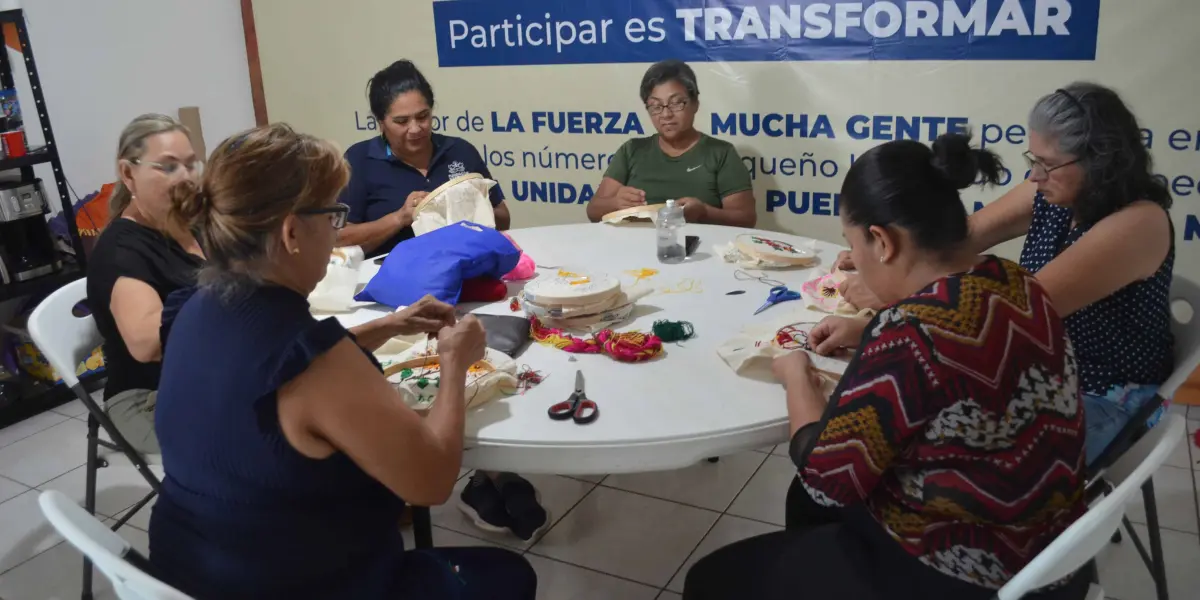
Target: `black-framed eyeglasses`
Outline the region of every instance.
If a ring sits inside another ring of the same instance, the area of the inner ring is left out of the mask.
[[[341,229],[346,225],[348,214],[350,207],[342,202],[329,207],[305,209],[296,211],[295,214],[304,216],[325,215],[329,216],[332,226],[336,229]]]
[[[669,108],[672,113],[677,113],[681,111],[689,104],[689,100],[685,99],[676,99],[666,104],[647,104],[646,108],[649,114],[653,116],[659,116],[664,110]]]
[[[1077,163],[1082,159],[1078,158],[1052,167],[1045,164],[1045,162],[1034,156],[1030,151],[1025,151],[1022,156],[1023,156],[1032,174],[1042,176],[1047,176],[1054,171]]]

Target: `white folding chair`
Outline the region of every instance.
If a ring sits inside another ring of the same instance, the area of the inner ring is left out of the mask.
[[[159,478],[149,469],[148,460],[158,460],[139,454],[113,424],[107,415],[81,384],[76,374],[77,366],[89,356],[103,341],[92,316],[76,317],[74,307],[87,300],[86,279],[80,279],[66,285],[53,293],[39,304],[31,314],[28,324],[31,337],[52,367],[89,411],[85,495],[84,507],[89,514],[95,514],[97,469],[108,465],[107,460],[99,454],[104,447],[106,456],[123,455],[143,476],[151,488],[151,492],[131,508],[111,528],[115,530],[122,526],[138,511],[151,501],[160,490]],[[83,581],[83,600],[91,598],[92,569],[85,558]],[[104,428],[112,442],[100,439],[99,427]]]
[[[1061,534],[1031,562],[1011,579],[996,595],[997,600],[1019,600],[1032,591],[1071,575],[1090,563],[1109,542],[1124,520],[1125,508],[1182,441],[1186,427],[1184,418],[1177,415],[1170,415],[1147,433],[1107,470],[1104,478],[1115,487]],[[1103,590],[1097,582],[1092,584],[1087,600],[1104,598]]]
[[[1171,288],[1172,332],[1175,338],[1176,369],[1160,388],[1155,400],[1142,407],[1089,468],[1089,499],[1103,492],[1111,482],[1107,476],[1111,464],[1122,459],[1126,449],[1147,432],[1146,422],[1162,404],[1172,400],[1179,389],[1200,365],[1200,323],[1197,319],[1197,312],[1200,308],[1200,285],[1190,279],[1176,274]],[[1149,552],[1127,518],[1124,523],[1125,530],[1154,579],[1157,600],[1169,600],[1164,557],[1161,544],[1158,514],[1153,481],[1149,480],[1143,485],[1143,502],[1146,511],[1149,540]],[[1113,535],[1113,542],[1121,541],[1120,530]]]
[[[80,507],[71,498],[60,492],[51,490],[40,493],[39,504],[44,515],[54,528],[92,563],[112,582],[117,597],[121,600],[191,600],[189,596],[156,579],[147,572],[148,561],[125,540]]]

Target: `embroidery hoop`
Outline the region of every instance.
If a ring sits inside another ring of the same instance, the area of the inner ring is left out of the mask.
[[[638,222],[655,221],[660,207],[652,205],[642,205],[614,211],[603,216],[601,220],[605,223],[610,224],[618,224],[625,221]]]
[[[526,284],[522,292],[523,299],[543,307],[572,307],[597,303],[611,297],[619,291],[620,283],[618,279],[602,273],[580,272],[573,277],[560,275],[549,277],[539,277]],[[580,283],[579,279],[587,278],[586,282]]]
[[[812,349],[809,340],[810,330],[818,324],[811,322],[800,322],[781,327],[777,331],[771,342],[773,346],[782,350],[802,350],[811,351]],[[797,333],[803,336],[803,342],[799,341]]]
[[[735,238],[734,244],[737,249],[746,255],[773,263],[784,263],[790,266],[799,266],[811,264],[818,256],[814,250],[798,247],[792,243],[756,234],[741,234]]]
[[[422,210],[435,198],[450,188],[460,183],[476,179],[483,179],[483,176],[477,173],[467,173],[451,179],[436,188],[425,196],[414,206],[413,211],[414,215]]]

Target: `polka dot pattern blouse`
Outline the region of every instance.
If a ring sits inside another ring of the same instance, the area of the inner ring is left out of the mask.
[[[1160,385],[1170,374],[1173,367],[1173,343],[1169,296],[1175,252],[1173,239],[1171,249],[1157,272],[1150,278],[1133,283],[1065,318],[1068,334],[1075,344],[1082,388],[1085,393],[1102,396],[1115,386],[1134,384]],[[1033,221],[1021,255],[1021,266],[1034,274],[1087,233],[1089,227],[1071,225],[1073,215],[1070,209],[1052,205],[1039,193],[1035,199]]]

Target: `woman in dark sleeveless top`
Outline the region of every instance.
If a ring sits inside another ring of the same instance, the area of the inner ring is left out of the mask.
[[[1027,181],[971,217],[972,240],[981,250],[1026,234],[1020,265],[1036,274],[1060,313],[1066,316],[1067,330],[1075,346],[1087,421],[1087,459],[1093,462],[1170,375],[1174,364],[1169,297],[1174,259],[1174,230],[1168,210],[1173,202],[1165,186],[1152,177],[1151,158],[1143,144],[1137,120],[1114,91],[1095,84],[1076,83],[1041,98],[1030,113],[1030,148],[1025,154],[1030,170]],[[1164,408],[1151,418],[1149,425],[1156,423]]]
[[[482,357],[486,336],[473,316],[455,324],[452,307],[426,300],[396,314],[404,333],[436,333],[442,362],[442,388],[428,416],[422,419],[402,402],[368,351],[389,336],[373,329],[348,332],[334,319],[314,320],[305,298],[321,279],[347,208],[334,202],[349,176],[346,163],[333,145],[274,124],[235,136],[213,151],[201,187],[191,182],[173,188],[173,220],[194,231],[209,260],[198,289],[172,294],[163,310],[166,347],[156,417],[166,477],[150,523],[150,560],[157,576],[198,599],[396,599],[400,598],[533,600],[537,576],[517,553],[485,547],[405,551],[398,524],[406,500],[430,506],[449,498],[462,462],[466,368]]]

